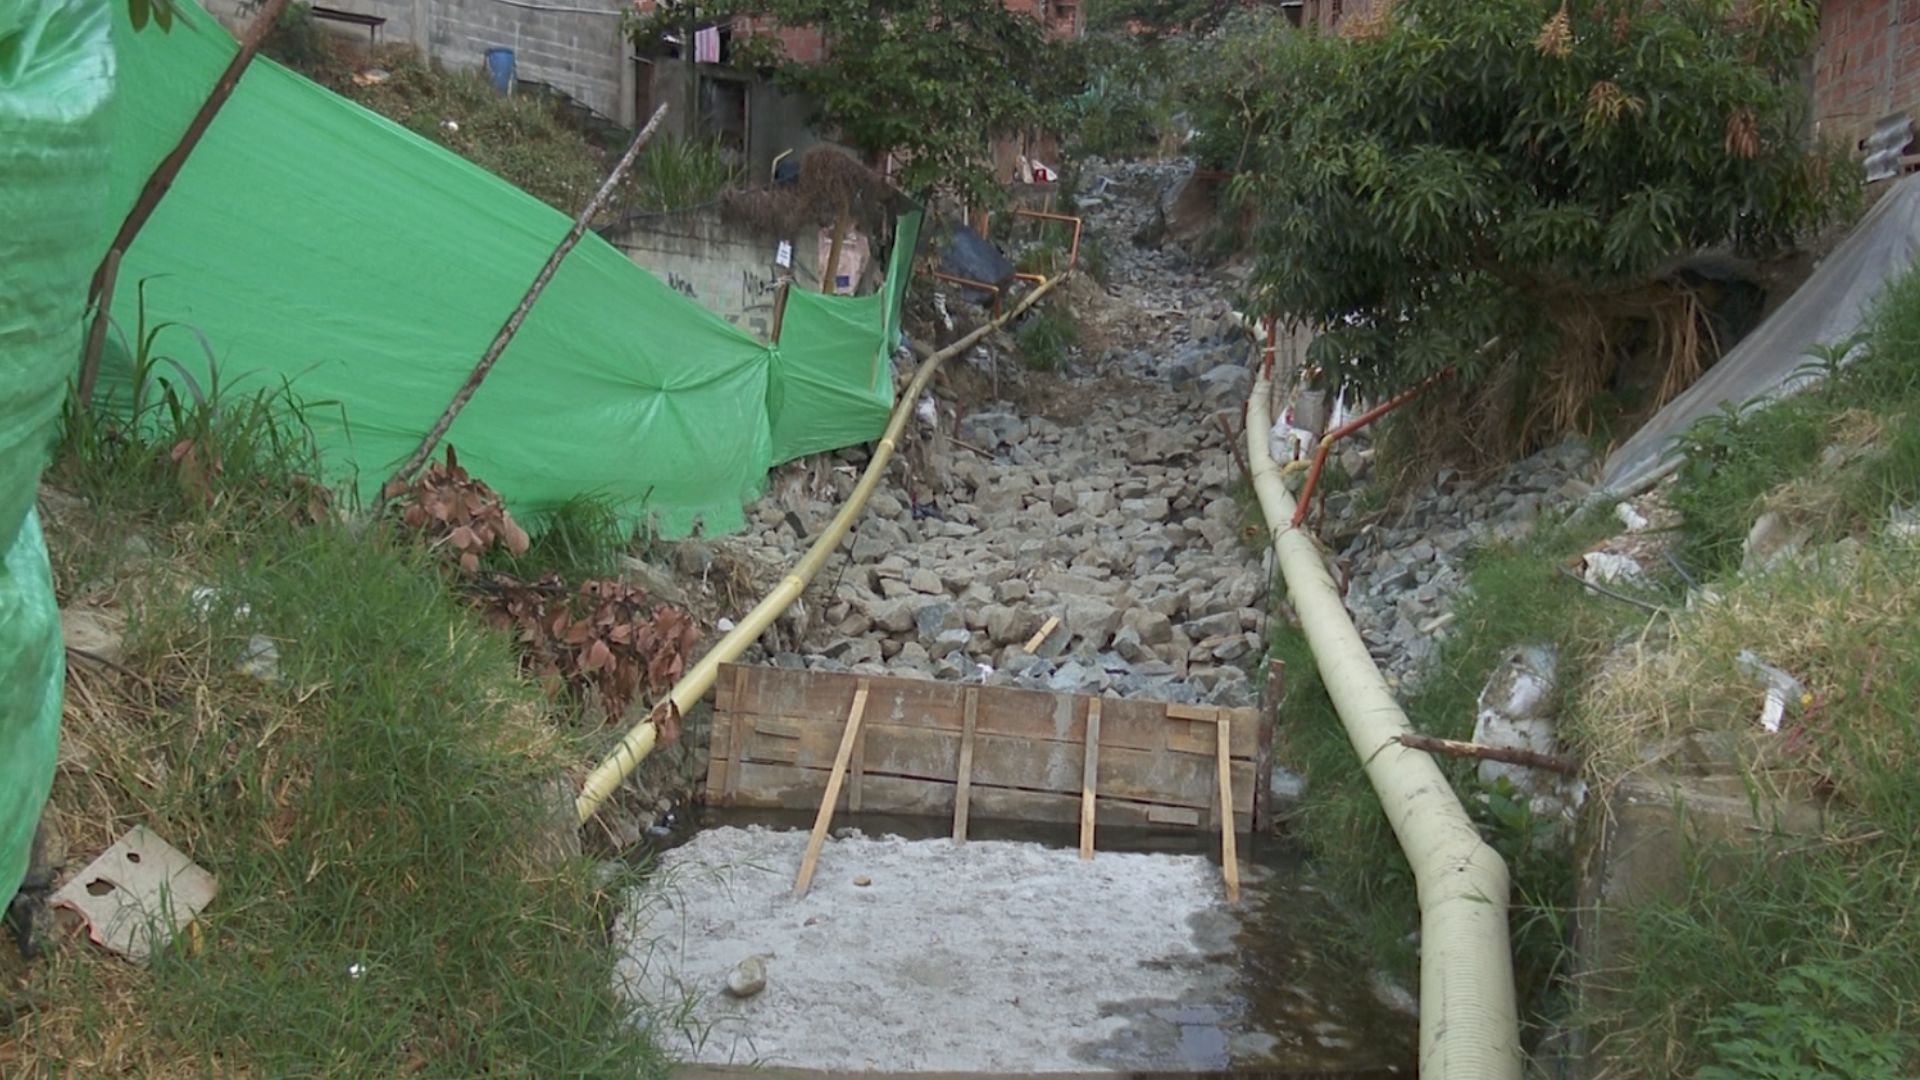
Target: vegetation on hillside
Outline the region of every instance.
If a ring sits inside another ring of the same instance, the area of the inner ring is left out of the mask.
[[[426,60],[410,45],[384,45],[365,61],[357,61],[312,20],[305,4],[290,4],[263,50],[268,55],[363,106],[452,151],[570,216],[578,214],[601,184],[626,144],[588,130],[573,120],[557,99],[540,95],[500,94],[480,69],[456,70]],[[739,179],[712,140],[655,137],[601,215],[602,225],[630,213],[660,212],[708,203]]]
[[[439,551],[394,520],[343,514],[339,496],[321,487],[304,416],[326,406],[271,392],[240,398],[158,362],[143,366],[140,404],[71,417],[43,501],[61,606],[125,616],[125,649],[104,663],[76,656],[70,668],[60,764],[47,816],[76,860],[103,849],[131,823],[148,826],[218,878],[219,899],[144,968],[60,933],[36,963],[0,949],[0,967],[18,991],[7,1013],[9,1074],[467,1076],[471,1075],[663,1076],[665,1061],[616,995],[608,927],[629,874],[606,874],[580,855],[570,797],[602,722],[549,697],[523,671],[514,641],[476,612]],[[572,546],[568,537],[536,536],[522,558]]]
[[[687,29],[745,16],[764,29],[817,29],[829,46],[817,62],[788,57],[777,33],[763,32],[733,43],[735,65],[771,71],[780,86],[815,103],[823,128],[875,164],[891,154],[895,160],[894,184],[919,198],[940,190],[975,205],[999,199],[988,155],[994,136],[1048,125],[1058,118],[1059,104],[1078,84],[1073,52],[1048,40],[1040,20],[998,4],[963,0],[883,0],[855,5],[830,0],[703,0],[698,4],[664,5],[654,13],[632,19],[630,29],[637,48],[652,52],[669,32],[688,37]]]
[[[1405,704],[1416,729],[1453,738],[1471,736],[1476,696],[1506,648],[1539,642],[1559,649],[1561,738],[1582,757],[1594,793],[1645,767],[1648,750],[1691,737],[1734,748],[1731,763],[1766,818],[1781,799],[1818,805],[1825,823],[1816,836],[1754,835],[1737,844],[1702,840],[1687,850],[1679,895],[1626,910],[1628,956],[1585,977],[1575,995],[1565,981],[1575,911],[1571,855],[1547,843],[1554,829],[1480,783],[1469,763],[1441,763],[1514,874],[1514,955],[1533,1046],[1558,1025],[1587,1025],[1603,1075],[1731,1078],[1908,1077],[1920,1070],[1920,1041],[1910,1035],[1920,990],[1914,905],[1920,893],[1920,802],[1911,780],[1920,750],[1911,704],[1920,689],[1920,273],[1891,289],[1848,365],[1836,362],[1845,345],[1819,350],[1827,379],[1815,389],[1758,410],[1733,411],[1699,422],[1687,438],[1692,457],[1664,495],[1681,517],[1674,540],[1679,567],[1641,588],[1653,612],[1582,590],[1558,571],[1611,525],[1549,524],[1527,542],[1478,554],[1450,636]],[[1406,931],[1419,922],[1411,878],[1296,630],[1280,628],[1273,651],[1289,662],[1289,689],[1278,757],[1304,771],[1311,794],[1288,826],[1315,854],[1314,866],[1358,915],[1342,934],[1359,958],[1411,978],[1419,950]],[[1777,736],[1757,728],[1765,689],[1736,659],[1745,650],[1787,670],[1806,688]],[[1799,543],[1771,572],[1740,566],[1748,529],[1764,513],[1778,514]]]
[[[1818,10],[1810,0],[1673,0],[1660,4],[1621,0],[1402,0],[1347,19],[1338,35],[1297,31],[1265,8],[1239,16],[1214,39],[1187,90],[1201,135],[1195,150],[1203,164],[1236,172],[1233,195],[1256,214],[1253,301],[1261,308],[1310,322],[1319,332],[1311,358],[1328,377],[1374,392],[1398,390],[1445,369],[1458,370],[1471,393],[1439,407],[1469,444],[1500,457],[1572,430],[1590,431],[1607,410],[1657,406],[1686,385],[1716,356],[1712,327],[1699,294],[1675,273],[1678,261],[1709,248],[1762,257],[1779,252],[1851,207],[1859,172],[1842,153],[1805,144],[1802,64],[1813,43]]]

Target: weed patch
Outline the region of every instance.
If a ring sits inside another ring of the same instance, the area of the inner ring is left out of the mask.
[[[1079,327],[1070,314],[1051,308],[1045,308],[1022,320],[1014,334],[1023,359],[1030,369],[1045,372],[1056,372],[1062,369],[1079,340]]]
[[[445,560],[395,523],[286,512],[312,498],[310,441],[302,437],[302,405],[281,394],[155,388],[146,405],[73,422],[49,480],[87,495],[48,518],[61,599],[119,606],[129,616],[123,658],[114,668],[76,664],[70,672],[61,757],[48,817],[78,862],[136,822],[165,837],[218,877],[221,893],[193,927],[138,969],[67,932],[31,967],[5,949],[0,968],[19,991],[0,1056],[10,1074],[427,1076],[522,1075],[664,1075],[663,1058],[614,993],[613,900],[628,883],[599,880],[580,852],[569,798],[588,759],[584,737],[521,672],[514,645],[451,587]],[[245,672],[238,664],[263,639],[273,645],[267,671]]]

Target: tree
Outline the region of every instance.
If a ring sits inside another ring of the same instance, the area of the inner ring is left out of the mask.
[[[756,32],[734,47],[734,63],[771,71],[778,85],[815,102],[821,122],[873,164],[892,154],[898,162],[894,182],[912,194],[925,195],[939,187],[976,203],[994,199],[990,153],[993,138],[1052,122],[1077,81],[1074,54],[1048,39],[1038,17],[1010,12],[996,0],[710,0],[691,11],[684,4],[634,22],[635,42],[650,46],[665,30],[749,18]],[[825,42],[825,57],[812,63],[784,55],[777,32],[784,27],[819,30]]]
[[[1700,300],[1673,271],[1681,259],[1714,248],[1760,257],[1776,252],[1851,205],[1859,175],[1844,157],[1805,142],[1799,65],[1812,43],[1818,12],[1811,0],[1408,0],[1349,19],[1338,36],[1290,30],[1276,17],[1251,17],[1220,37],[1198,86],[1206,163],[1241,170],[1231,191],[1255,216],[1257,306],[1313,325],[1319,334],[1309,359],[1374,392],[1390,391],[1452,367],[1469,386],[1506,388],[1489,408],[1531,441],[1594,423],[1596,400],[1615,391],[1633,356],[1653,367],[1651,406],[1679,391],[1711,358],[1712,332]]]

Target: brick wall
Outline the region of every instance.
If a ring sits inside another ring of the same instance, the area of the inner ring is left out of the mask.
[[[1813,64],[1813,115],[1815,132],[1852,145],[1871,130],[1878,120],[1903,111],[1920,118],[1920,0],[1828,0],[1822,6],[1819,38]]]

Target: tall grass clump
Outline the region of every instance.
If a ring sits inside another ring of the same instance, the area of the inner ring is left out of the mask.
[[[1912,703],[1920,697],[1920,551],[1910,517],[1920,498],[1920,276],[1909,274],[1889,288],[1859,339],[1816,351],[1825,379],[1792,398],[1703,422],[1687,438],[1699,459],[1683,467],[1671,491],[1683,538],[1712,585],[1656,646],[1635,650],[1589,689],[1580,719],[1602,778],[1634,770],[1644,747],[1694,740],[1730,747],[1729,762],[1758,808],[1796,805],[1814,812],[1819,825],[1791,834],[1691,839],[1683,852],[1679,887],[1625,912],[1625,940],[1616,963],[1593,975],[1588,1020],[1617,1075],[1696,1075],[1707,1079],[1920,1076],[1920,965],[1920,786],[1920,734]],[[1773,735],[1756,725],[1767,689],[1735,660],[1746,651],[1790,672],[1804,690]],[[1802,537],[1799,549],[1771,567],[1740,567],[1746,532],[1761,513],[1775,513]]]

